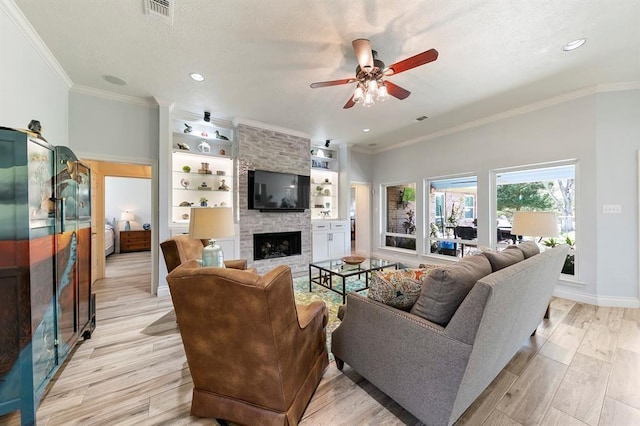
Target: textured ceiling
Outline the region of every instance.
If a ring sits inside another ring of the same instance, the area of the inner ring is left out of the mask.
[[[143,0],[14,0],[75,84],[142,98],[156,97],[176,102],[176,108],[201,114],[206,109],[219,118],[257,121],[310,134],[313,141],[332,140],[366,147],[377,143],[376,150],[565,93],[599,84],[640,81],[640,0],[457,0],[395,1],[269,0],[171,0],[175,7],[173,26],[153,15],[144,15]],[[353,91],[353,85],[311,89],[309,83],[353,77],[357,62],[350,43],[355,38],[368,38],[382,60],[390,64],[431,48],[439,50],[438,60],[389,79],[413,93],[403,102],[394,98],[366,109],[359,104],[346,111],[342,107]],[[587,43],[577,51],[563,52],[562,45],[577,38],[587,38]],[[127,80],[127,86],[116,86],[101,79],[106,73]],[[207,77],[204,83],[193,82],[188,75],[196,71]],[[416,123],[415,118],[426,114],[430,119]]]

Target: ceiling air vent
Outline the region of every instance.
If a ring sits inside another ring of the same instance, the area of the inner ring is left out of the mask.
[[[423,115],[423,116],[418,117],[417,116],[416,121],[423,121],[427,119],[428,119],[428,117]]]
[[[172,4],[176,0],[143,0],[145,12],[146,14],[155,15],[161,17],[167,21],[171,26],[173,23],[173,9]]]

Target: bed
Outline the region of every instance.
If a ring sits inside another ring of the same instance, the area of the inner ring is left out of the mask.
[[[105,243],[105,257],[111,254],[115,251],[115,232],[113,227],[110,223],[105,223],[105,235],[104,239]]]

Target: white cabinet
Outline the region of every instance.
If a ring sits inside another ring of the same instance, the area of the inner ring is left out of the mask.
[[[322,221],[312,223],[312,258],[314,262],[317,262],[330,259],[338,259],[350,253],[349,243],[350,244],[348,221]]]

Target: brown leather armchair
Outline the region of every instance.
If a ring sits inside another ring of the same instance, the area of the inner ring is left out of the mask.
[[[221,419],[247,425],[297,425],[328,364],[325,327],[329,318],[325,302],[315,301],[308,305],[295,305],[291,272],[288,266],[279,266],[263,275],[249,274],[233,269],[200,267],[194,259],[181,265],[169,274],[167,278],[189,367],[194,384],[191,415]]]
[[[202,255],[203,247],[208,244],[208,240],[193,239],[186,235],[177,235],[166,240],[160,244],[168,271],[170,272],[182,263],[194,259],[201,259]],[[231,268],[245,270],[247,269],[247,263],[246,259],[239,259],[235,260],[224,260],[226,268]]]

